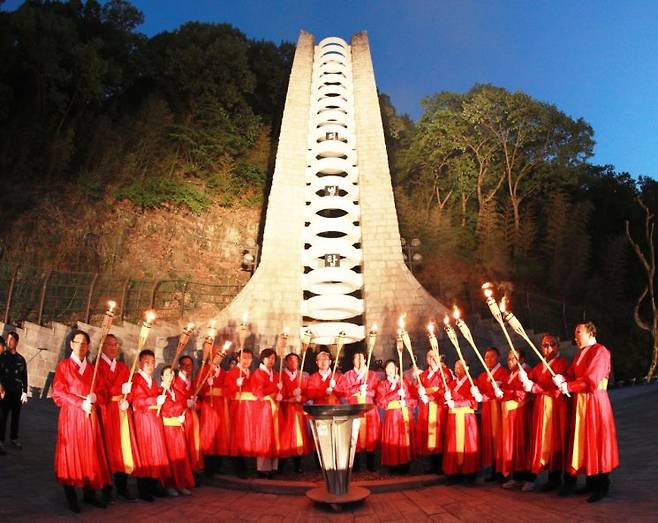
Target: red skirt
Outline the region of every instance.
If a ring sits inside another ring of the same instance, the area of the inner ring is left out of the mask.
[[[134,431],[134,427],[132,410],[120,411],[118,401],[110,401],[108,404],[101,407],[101,415],[105,445],[110,473],[123,473],[130,474],[138,468],[139,460],[137,450],[138,449]]]
[[[502,457],[500,471],[505,477],[509,476],[512,472],[521,472],[529,470],[528,447],[526,444],[526,435],[528,431],[528,419],[526,406],[514,400],[502,401]]]
[[[165,440],[163,426],[161,417],[157,416],[155,409],[149,409],[145,412],[135,411],[134,417],[135,430],[139,446],[140,460],[139,467],[134,474],[139,477],[155,478],[160,480],[164,484],[169,477],[171,477],[171,473]]]
[[[228,400],[222,396],[210,396],[204,398],[201,404],[200,427],[200,442],[202,454],[211,455],[228,455],[230,448],[230,411]]]
[[[185,436],[185,432],[183,426],[168,426],[167,423],[170,417],[162,420],[165,424],[164,429],[165,441],[172,474],[172,476],[165,481],[166,486],[181,489],[186,489],[193,488],[195,484],[192,468],[189,461],[189,456]]]
[[[283,420],[280,438],[280,446],[279,457],[303,456],[311,453],[313,449],[311,439],[309,436],[307,420],[303,410],[303,406],[299,403],[283,403]]]
[[[427,404],[419,402],[418,420],[416,427],[416,434],[415,447],[417,454],[422,455],[440,454],[443,450],[443,431],[446,415],[446,409],[436,400],[430,400]]]
[[[385,410],[384,420],[382,425],[381,448],[381,463],[386,466],[392,466],[406,464],[412,461],[413,457],[413,451],[412,444],[414,437],[414,422],[411,410],[407,407],[401,408],[390,408]]]
[[[536,474],[544,470],[555,471],[564,469],[565,452],[568,429],[569,404],[562,396],[555,398],[551,396],[541,394],[535,397],[532,419],[531,433],[530,470]]]
[[[473,409],[466,407],[458,407],[448,411],[445,427],[445,441],[442,466],[444,473],[449,475],[461,473],[468,474],[477,473],[480,469],[480,445],[478,425]]]
[[[243,396],[249,395],[252,399],[233,400],[231,407],[231,416],[233,431],[230,444],[230,455],[250,457],[278,457],[280,446],[279,437],[280,425],[280,412],[277,404],[268,400],[257,400],[250,392],[241,392]]]
[[[186,440],[190,463],[193,470],[201,470],[204,468],[203,457],[203,453],[201,448],[200,431],[200,421],[198,413],[195,409],[185,409],[186,420],[184,426]]]
[[[55,475],[60,484],[69,486],[100,488],[110,483],[110,479],[99,422],[95,409],[89,417],[81,408],[65,404],[61,407],[58,419],[58,428],[54,462]]]
[[[502,452],[502,433],[501,426],[502,418],[500,401],[493,399],[482,403],[481,420],[481,424],[482,440],[481,447],[482,467],[488,467],[492,466],[499,470],[501,466]]]

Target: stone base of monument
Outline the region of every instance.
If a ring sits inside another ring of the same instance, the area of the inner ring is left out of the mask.
[[[330,504],[334,510],[339,510],[342,504],[360,501],[366,498],[371,492],[367,488],[350,485],[356,446],[360,426],[361,416],[375,405],[370,404],[358,404],[356,405],[317,405],[304,407],[309,417],[317,453],[325,481],[326,486],[312,489],[306,492],[307,496],[314,501]]]

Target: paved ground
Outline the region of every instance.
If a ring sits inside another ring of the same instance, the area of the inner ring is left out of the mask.
[[[365,502],[347,508],[339,515],[302,497],[233,491],[215,487],[200,487],[190,497],[159,500],[153,504],[117,502],[103,511],[82,505],[83,512],[78,516],[70,515],[66,508],[62,491],[55,481],[52,469],[52,459],[55,437],[57,410],[50,400],[34,400],[24,410],[22,440],[25,446],[23,451],[9,451],[9,455],[0,457],[0,522],[31,521],[104,521],[175,522],[268,521],[305,522],[343,521],[348,522],[403,521],[542,522],[658,522],[658,501],[655,478],[658,472],[658,386],[639,386],[612,391],[621,454],[621,466],[612,474],[612,495],[598,504],[587,504],[582,497],[560,498],[553,494],[510,492],[498,487],[481,485],[475,488],[441,485],[419,489],[371,495]]]

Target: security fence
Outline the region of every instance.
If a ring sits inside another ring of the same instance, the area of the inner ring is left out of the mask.
[[[219,284],[211,284],[182,280],[165,279],[146,281],[99,273],[57,271],[40,269],[28,266],[0,264],[0,309],[5,323],[13,323],[26,320],[42,325],[52,321],[71,323],[80,320],[87,322],[99,321],[110,299],[116,301],[121,320],[138,321],[146,309],[155,309],[161,319],[175,320],[183,317],[203,305],[215,305],[221,309],[236,296],[245,283],[234,278]]]

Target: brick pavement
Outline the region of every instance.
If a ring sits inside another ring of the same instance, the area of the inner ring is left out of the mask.
[[[33,400],[24,410],[22,431],[23,451],[9,449],[9,455],[0,457],[0,522],[37,521],[151,522],[158,521],[219,522],[223,521],[288,522],[379,522],[425,521],[530,522],[658,522],[658,504],[654,477],[658,469],[658,386],[639,386],[612,391],[620,448],[621,467],[612,474],[611,496],[598,504],[587,504],[582,497],[560,498],[553,494],[509,492],[497,486],[483,485],[473,488],[440,485],[416,490],[398,491],[371,495],[365,502],[349,507],[337,514],[322,506],[315,505],[304,497],[234,491],[211,487],[196,488],[191,497],[159,500],[153,504],[116,502],[105,510],[94,509],[82,504],[83,513],[76,517],[67,511],[61,489],[55,481],[52,469],[52,460],[55,438],[57,409],[50,400]]]

